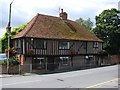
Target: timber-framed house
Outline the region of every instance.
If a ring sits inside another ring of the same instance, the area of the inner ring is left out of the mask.
[[[56,69],[60,67],[63,68],[67,68],[77,66],[79,66],[83,64],[100,64],[100,59],[99,54],[98,52],[102,50],[102,45],[103,41],[98,38],[92,33],[87,30],[75,21],[69,20],[66,12],[63,12],[63,9],[62,9],[59,17],[50,16],[46,15],[38,14],[31,20],[23,30],[16,35],[14,37],[12,40],[13,41],[13,45],[15,48],[17,52],[17,56],[18,56],[21,63],[21,65],[28,64],[32,64],[33,68],[32,66],[33,69],[38,69],[43,68],[46,70],[52,70]]]

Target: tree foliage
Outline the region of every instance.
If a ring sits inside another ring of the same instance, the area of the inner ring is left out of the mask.
[[[93,21],[92,23],[89,17],[87,20],[84,20],[81,18],[80,18],[75,21],[89,30],[91,30],[93,26]]]
[[[120,54],[120,42],[119,44],[120,40],[120,17],[118,15],[120,12],[120,11],[119,11],[116,9],[112,8],[112,9],[105,10],[98,16],[95,17],[96,21],[96,26],[93,30],[93,31],[98,37],[104,41],[104,42],[103,46],[106,51],[111,54]]]
[[[6,31],[4,35],[1,39],[1,42],[2,52],[5,52],[5,49],[9,48],[8,47],[8,33]],[[12,29],[12,31],[10,35],[12,37],[18,33],[19,32],[23,30],[27,24],[24,24],[20,26]]]

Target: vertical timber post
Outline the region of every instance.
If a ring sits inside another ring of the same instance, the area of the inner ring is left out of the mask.
[[[32,64],[30,64],[30,73],[32,73]]]
[[[45,69],[47,72],[47,57],[45,60]]]

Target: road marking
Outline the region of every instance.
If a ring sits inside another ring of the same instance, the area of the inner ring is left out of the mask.
[[[59,79],[56,80],[63,81],[65,80]]]
[[[107,81],[97,84],[91,86],[85,87],[88,88],[92,88],[106,84],[117,80],[120,79],[120,78],[114,78],[114,79]]]
[[[22,84],[34,82],[38,82],[42,80],[35,80],[33,81],[28,81],[20,82],[16,83],[18,82],[14,83],[6,84],[0,85],[1,86],[6,86],[18,84]]]

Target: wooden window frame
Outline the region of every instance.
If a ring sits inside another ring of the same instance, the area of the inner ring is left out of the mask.
[[[69,50],[70,48],[70,42],[68,41],[59,41],[59,50]],[[67,43],[67,45],[66,46],[62,46],[63,42],[64,44]]]
[[[64,66],[69,65],[69,62],[70,58],[68,57],[60,57],[61,62],[63,66],[66,65]]]
[[[93,48],[98,48],[99,46],[99,42],[93,42]]]
[[[20,39],[16,39],[15,42],[15,48],[21,48],[21,46],[22,40]]]
[[[85,42],[87,41],[83,42],[83,48],[86,49],[87,47],[87,42]]]
[[[36,49],[47,49],[47,41],[45,40],[34,39],[33,44],[33,48]],[[38,44],[38,42],[39,42],[39,43]]]

